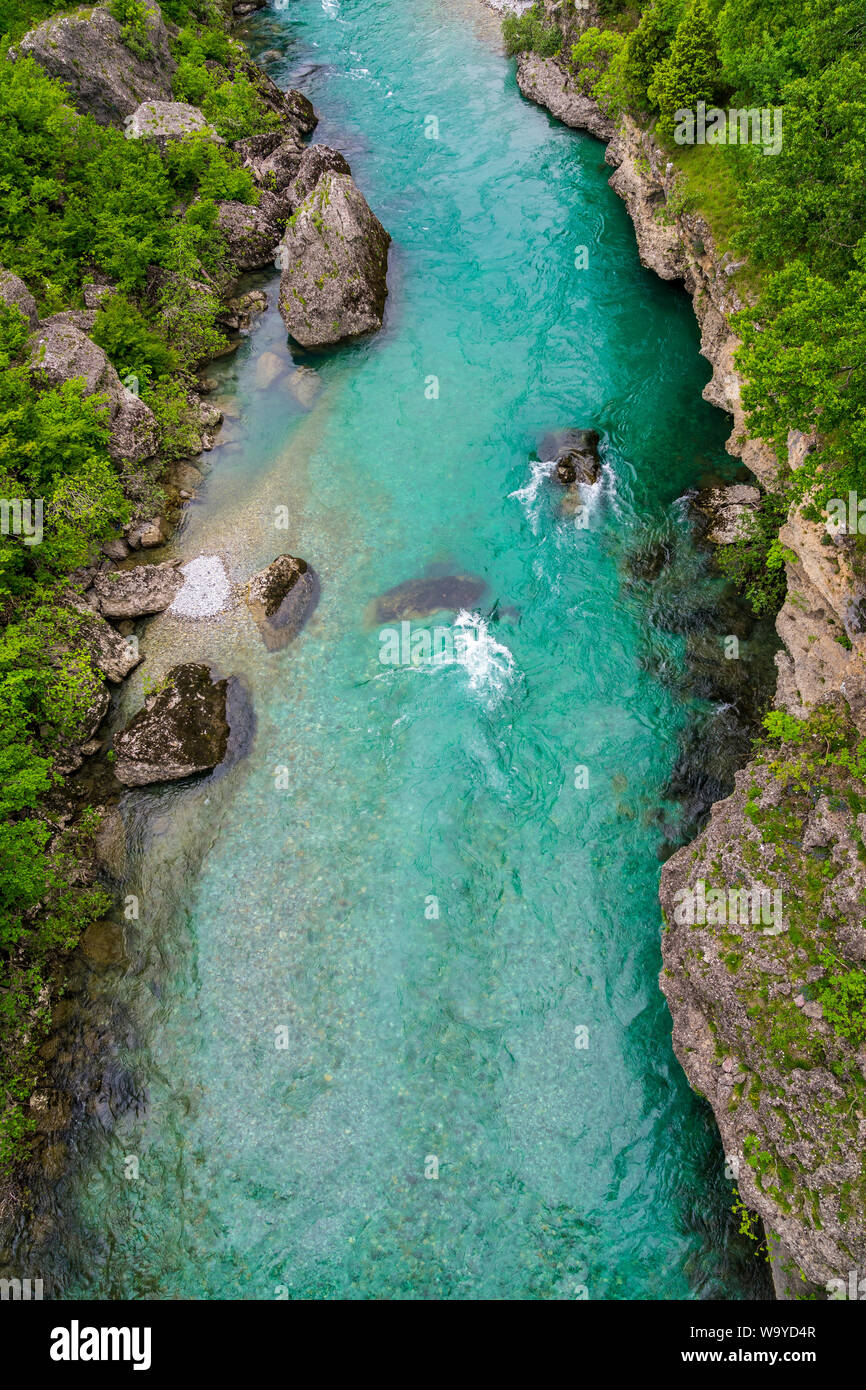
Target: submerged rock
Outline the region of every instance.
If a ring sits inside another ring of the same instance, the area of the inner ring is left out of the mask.
[[[179,779],[215,768],[226,756],[230,732],[226,709],[228,680],[215,680],[207,665],[188,662],[170,669],[162,689],[147,699],[143,708],[114,740],[116,777],[125,785],[134,786]]]
[[[280,312],[292,337],[305,347],[326,346],[380,329],[387,292],[387,255],[390,238],[349,175],[326,170],[292,217],[280,244],[279,263],[282,270],[279,301]]]
[[[131,51],[124,41],[122,27],[104,7],[88,8],[50,18],[26,34],[10,53],[13,59],[30,55],[52,77],[64,83],[78,109],[90,115],[101,125],[119,124],[145,100],[171,101],[171,81],[176,65],[169,48],[169,35],[156,0],[146,0],[145,15],[147,55],[143,57]]]
[[[548,435],[543,438],[539,447],[539,454],[542,460],[555,460],[554,479],[568,489],[578,483],[594,484],[601,475],[601,465],[598,452],[599,434],[593,429],[566,429]]]
[[[320,587],[317,576],[304,560],[287,555],[281,555],[251,579],[247,587],[247,602],[268,650],[283,649],[300,631],[311,615],[318,601]]]
[[[375,601],[375,619],[381,623],[420,618],[439,612],[470,609],[477,605],[487,588],[486,581],[472,575],[458,574],[419,579],[407,581],[387,591]]]
[[[133,618],[160,612],[168,607],[181,589],[183,580],[178,568],[180,561],[169,561],[161,564],[146,564],[123,570],[111,570],[97,575],[88,597],[92,596],[95,607],[104,616],[110,618]]]

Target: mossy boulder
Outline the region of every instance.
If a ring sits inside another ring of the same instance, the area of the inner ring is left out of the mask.
[[[320,176],[314,188],[293,213],[280,244],[278,263],[282,271],[279,301],[280,312],[293,339],[304,347],[321,347],[356,338],[381,328],[387,291],[387,257],[390,238],[350,176],[328,169]]]
[[[224,759],[228,750],[230,729],[227,714],[227,680],[216,679],[207,665],[187,662],[169,670],[161,689],[146,700],[145,705],[114,740],[116,777],[128,787],[180,779],[216,768]]]

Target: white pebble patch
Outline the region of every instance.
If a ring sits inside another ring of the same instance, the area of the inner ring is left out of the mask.
[[[167,611],[186,617],[199,618],[211,616],[225,609],[230,595],[230,585],[222,560],[217,556],[200,556],[182,567],[181,572],[185,582]]]

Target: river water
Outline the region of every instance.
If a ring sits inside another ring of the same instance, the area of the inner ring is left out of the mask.
[[[754,1291],[754,1263],[732,1232],[724,1160],[708,1109],[691,1094],[670,1049],[670,1019],[659,990],[659,805],[693,706],[663,675],[682,661],[683,641],[649,620],[654,585],[633,581],[628,557],[651,537],[674,536],[681,571],[704,583],[677,498],[704,473],[733,473],[722,447],[730,422],[700,399],[709,374],[689,300],[639,266],[632,226],[608,184],[601,144],[563,128],[520,98],[494,19],[473,0],[296,0],[251,22],[252,45],[278,80],[306,90],[322,119],[313,139],[341,147],[371,205],[392,235],[386,327],[373,339],[324,355],[290,354],[276,308],[276,276],[262,276],[272,306],[236,354],[212,368],[233,417],[171,553],[220,556],[236,584],[283,550],[306,558],[322,580],[315,617],[290,648],[268,653],[241,605],[212,620],[153,619],[141,641],[148,660],[123,691],[118,723],[140,702],[142,685],[179,660],[201,658],[243,678],[256,712],[251,752],[216,778],[126,796],[126,893],[136,895],[139,916],[126,923],[127,962],[96,985],[126,1020],[120,1060],[132,1099],[89,1139],[56,1211],[55,1277],[66,1296],[164,1298],[742,1298]],[[461,619],[476,641],[450,660],[384,665],[372,600],[403,581],[438,574],[476,575],[487,588]],[[548,430],[592,426],[602,434],[603,479],[585,498],[587,527],[558,512],[558,495],[534,458]],[[263,353],[275,354],[282,374],[264,387]]]

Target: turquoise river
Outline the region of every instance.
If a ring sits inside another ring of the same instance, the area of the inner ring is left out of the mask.
[[[94,972],[77,1005],[114,1019],[113,1075],[45,1224],[60,1296],[158,1298],[738,1299],[760,1294],[763,1278],[731,1215],[732,1189],[710,1111],[690,1092],[670,1047],[671,1022],[660,989],[659,848],[680,814],[664,792],[698,702],[676,682],[685,640],[654,619],[670,575],[645,583],[628,559],[650,541],[673,536],[680,576],[668,604],[677,610],[714,592],[678,499],[703,476],[735,473],[722,445],[731,423],[700,398],[709,376],[689,299],[639,266],[633,227],[609,185],[600,143],[564,128],[520,96],[494,15],[471,0],[291,0],[255,16],[245,33],[275,79],[306,91],[321,117],[313,139],[342,149],[365,196],[392,236],[386,324],[376,337],[321,356],[292,352],[276,308],[277,272],[257,276],[270,305],[236,353],[212,366],[228,424],[206,461],[207,477],[167,555],[219,555],[236,586],[282,551],[305,557],[321,578],[321,599],[309,625],[285,651],[266,651],[243,604],[197,622],[164,613],[141,631],[146,661],[122,691],[115,727],[173,663],[198,658],[242,679],[256,715],[248,754],[209,779],[125,794],[122,895],[134,895],[121,966]],[[410,578],[455,573],[479,576],[487,590],[459,621],[475,640],[453,659],[384,664],[375,597]],[[566,515],[537,455],[545,433],[590,426],[602,435],[603,479],[585,494],[587,526]]]

